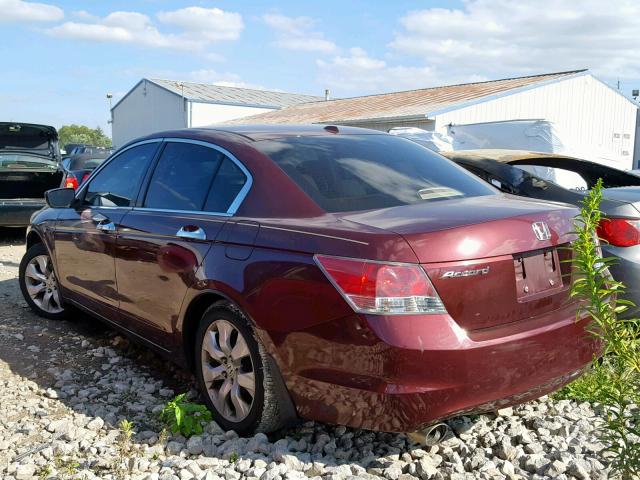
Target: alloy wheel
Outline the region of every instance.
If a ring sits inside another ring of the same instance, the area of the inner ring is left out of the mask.
[[[25,283],[27,291],[31,299],[37,307],[48,313],[53,314],[59,313],[64,310],[60,298],[57,280],[53,271],[50,257],[46,255],[38,255],[31,259],[27,265],[25,271]]]
[[[233,324],[226,320],[219,319],[212,322],[206,330],[202,345],[202,374],[207,392],[215,408],[227,421],[240,422],[248,416],[254,401],[256,386],[254,366],[247,343],[243,335]]]

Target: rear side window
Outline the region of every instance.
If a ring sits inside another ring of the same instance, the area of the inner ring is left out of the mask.
[[[213,182],[211,190],[204,209],[209,212],[226,212],[240,192],[247,180],[246,176],[238,166],[231,160],[225,157]]]
[[[223,153],[215,149],[193,143],[171,142],[166,145],[151,179],[144,204],[148,208],[191,211],[205,211],[215,213],[226,213],[246,183],[248,178],[239,167]]]
[[[298,186],[327,212],[355,211],[384,208],[417,203],[495,194],[495,190],[479,179],[440,155],[409,140],[388,135],[338,135],[334,136],[311,136],[259,141],[254,143],[255,147],[276,162]]]
[[[116,156],[93,178],[87,188],[84,200],[86,204],[97,206],[120,207],[126,207],[133,206],[138,193],[141,181],[148,168],[159,143],[148,143],[133,147]]]

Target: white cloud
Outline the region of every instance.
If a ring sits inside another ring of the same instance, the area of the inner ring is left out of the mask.
[[[117,11],[101,18],[92,16],[86,12],[76,12],[87,21],[77,22],[66,22],[46,31],[53,36],[78,39],[87,41],[133,43],[146,47],[205,52],[207,47],[219,41],[237,39],[243,28],[242,18],[239,14],[223,11],[217,8],[209,9],[197,7],[191,7],[169,12],[159,12],[158,19],[162,22],[179,28],[178,33],[161,32],[149,16],[137,12]]]
[[[177,26],[194,35],[198,35],[207,40],[213,42],[225,40],[234,40],[238,39],[244,27],[244,23],[240,14],[232,12],[227,12],[217,8],[205,8],[193,6],[173,11],[165,12],[159,12],[157,16],[161,22]]]
[[[373,93],[406,89],[419,88],[436,84],[443,79],[434,70],[428,67],[396,66],[390,66],[383,60],[371,57],[361,47],[350,48],[348,56],[336,56],[329,61],[318,60],[317,64],[319,68],[319,81],[325,86],[335,88],[340,95],[349,94],[356,94]]]
[[[77,10],[72,12],[72,16],[87,21],[96,21],[100,18],[84,10]]]
[[[290,17],[279,14],[265,14],[262,18],[265,24],[274,30],[276,34],[276,40],[273,44],[280,48],[292,50],[325,53],[332,53],[338,50],[335,44],[325,38],[323,33],[312,30],[316,21],[309,17]]]
[[[181,49],[189,49],[198,47],[194,42],[183,36],[172,34],[163,34],[153,25],[149,17],[141,13],[118,11],[110,14],[93,22],[66,22],[47,31],[53,36],[78,39],[87,41],[133,43],[148,47],[159,47]]]
[[[0,0],[0,22],[49,22],[61,20],[64,16],[63,10],[53,5],[42,3],[30,2],[19,0]]]
[[[455,76],[462,76],[478,72],[493,77],[497,76],[535,73],[589,67],[597,73],[609,77],[637,77],[640,73],[640,58],[636,52],[640,27],[640,3],[636,0],[619,0],[611,3],[598,0],[540,0],[536,3],[507,0],[467,0],[460,9],[433,8],[409,13],[400,20],[402,29],[396,33],[391,46],[396,52],[417,57],[434,68]]]

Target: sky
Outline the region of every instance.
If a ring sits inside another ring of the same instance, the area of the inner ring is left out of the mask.
[[[109,92],[114,103],[143,77],[171,79],[322,95],[327,88],[335,98],[585,68],[626,95],[640,86],[640,1],[634,0],[466,0],[458,1],[360,0],[288,1],[222,0],[217,1],[123,0],[100,2],[93,0],[44,1],[0,0],[0,57],[3,67],[0,82],[0,120],[50,124],[58,127],[72,123],[99,126],[109,133]]]

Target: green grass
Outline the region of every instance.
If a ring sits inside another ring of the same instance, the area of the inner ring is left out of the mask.
[[[615,388],[614,383],[617,378],[614,367],[608,362],[604,362],[596,368],[592,368],[582,376],[553,394],[552,397],[559,400],[563,399],[584,402],[607,404],[615,393]]]

